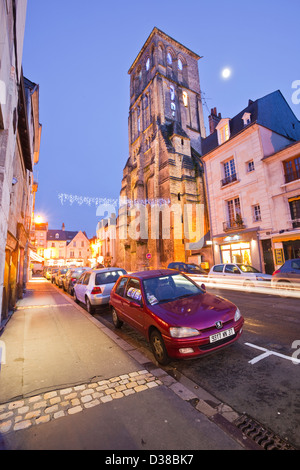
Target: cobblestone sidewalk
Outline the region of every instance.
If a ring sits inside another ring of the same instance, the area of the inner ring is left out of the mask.
[[[90,408],[117,399],[161,385],[162,383],[159,379],[146,370],[140,370],[101,381],[90,383],[53,391],[0,405],[0,433],[4,434],[20,430],[66,416],[81,412],[85,409]]]

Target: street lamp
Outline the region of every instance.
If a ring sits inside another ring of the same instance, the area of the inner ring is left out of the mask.
[[[37,215],[34,220],[34,221],[36,224],[40,224],[43,223],[44,219],[41,215]]]

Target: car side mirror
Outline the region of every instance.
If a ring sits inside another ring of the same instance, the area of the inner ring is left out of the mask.
[[[203,291],[206,292],[206,288],[205,284],[202,283],[201,286],[200,286]]]

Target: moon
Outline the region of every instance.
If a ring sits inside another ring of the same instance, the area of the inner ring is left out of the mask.
[[[224,79],[228,79],[231,75],[231,69],[227,67],[223,69],[222,72],[222,76]]]

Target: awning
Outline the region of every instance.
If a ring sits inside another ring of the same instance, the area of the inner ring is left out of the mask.
[[[37,262],[44,262],[44,258],[43,258],[36,253],[32,251],[30,251],[30,259]]]
[[[299,240],[300,242],[300,234],[298,233],[290,234],[286,233],[285,235],[281,234],[277,236],[273,236],[272,239],[273,242],[281,242]]]

